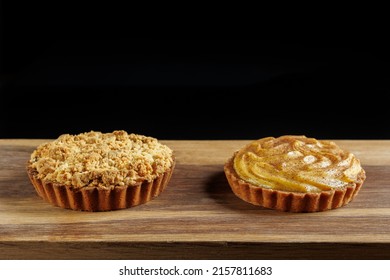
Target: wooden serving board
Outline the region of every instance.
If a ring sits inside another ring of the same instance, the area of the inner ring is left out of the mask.
[[[37,196],[26,174],[25,165],[31,153],[37,145],[48,140],[2,139],[0,143],[0,259],[390,259],[390,140],[335,140],[340,146],[354,153],[360,159],[367,174],[367,179],[357,197],[348,205],[338,209],[316,213],[285,213],[254,206],[239,199],[232,193],[223,172],[223,164],[234,151],[250,141],[248,140],[226,141],[180,141],[170,140],[162,141],[174,150],[177,160],[177,165],[169,185],[160,196],[146,204],[128,209],[109,212],[81,212],[54,207]]]

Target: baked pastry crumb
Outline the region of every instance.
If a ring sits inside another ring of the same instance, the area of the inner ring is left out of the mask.
[[[33,152],[28,163],[29,176],[34,178],[33,185],[35,181],[62,186],[66,186],[73,191],[92,189],[105,190],[112,190],[119,187],[131,187],[153,182],[172,171],[174,166],[173,151],[167,146],[162,144],[155,138],[137,134],[129,134],[123,130],[117,130],[110,133],[105,133],[94,131],[87,132],[76,135],[64,134],[55,140],[38,146]]]

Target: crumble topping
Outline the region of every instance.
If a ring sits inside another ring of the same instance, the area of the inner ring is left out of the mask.
[[[31,155],[29,165],[37,172],[36,176],[42,180],[72,186],[76,188],[91,187],[108,188],[112,188],[116,186],[124,186],[135,185],[145,180],[150,182],[167,171],[173,164],[173,151],[168,147],[160,143],[154,138],[136,134],[129,134],[125,131],[121,130],[117,130],[110,133],[104,133],[92,131],[76,135],[64,134],[54,141],[40,145]]]

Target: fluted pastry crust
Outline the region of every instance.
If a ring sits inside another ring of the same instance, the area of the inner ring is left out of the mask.
[[[74,188],[73,186],[43,181],[39,179],[35,170],[28,168],[28,175],[38,195],[44,200],[58,207],[76,210],[97,212],[95,211],[109,211],[123,209],[133,207],[147,202],[160,195],[162,191],[166,188],[173,172],[175,161],[171,168],[154,180],[149,182],[145,181],[133,186],[118,186],[111,188],[100,188],[96,187],[82,188]]]
[[[40,197],[56,206],[77,210],[92,211],[104,211],[121,209],[135,206],[144,203],[159,195],[169,182],[175,165],[175,160],[171,149],[154,138],[135,134],[128,134],[124,130],[107,133],[93,131],[76,135],[64,134],[54,141],[42,144],[32,153],[27,165],[27,172],[32,183]]]
[[[311,138],[290,135],[277,138],[270,137],[257,140],[239,150],[226,162],[224,169],[227,179],[234,193],[240,198],[252,204],[282,211],[297,212],[311,212],[322,211],[337,208],[348,204],[358,193],[366,177],[364,169],[360,167],[360,162],[350,153],[339,148],[335,143],[328,141],[321,141]],[[291,159],[285,154],[296,150],[285,147],[276,151],[272,151],[274,147],[288,143],[294,146],[294,141],[310,143],[309,150],[302,149],[300,145],[301,155],[294,154]],[[258,154],[250,156],[249,162],[244,161],[242,170],[239,161],[246,157],[246,152]],[[332,158],[333,162],[326,164],[320,163],[326,161],[322,156]],[[310,156],[315,156],[317,160],[313,160]],[[323,147],[327,153],[320,151]],[[309,152],[312,148],[316,152]],[[308,155],[310,160],[307,160]]]

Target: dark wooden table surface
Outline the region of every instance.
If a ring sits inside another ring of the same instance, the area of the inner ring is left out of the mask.
[[[0,259],[390,259],[390,140],[335,140],[339,145],[349,150],[359,157],[367,174],[367,179],[357,197],[348,205],[342,208],[318,213],[285,213],[254,206],[240,200],[232,193],[223,172],[223,164],[234,151],[250,140],[222,141],[184,141],[168,140],[162,141],[175,151],[177,165],[169,185],[160,196],[146,204],[125,210],[91,213],[62,209],[46,203],[37,196],[26,174],[25,163],[37,145],[48,140],[12,139],[1,139],[0,144]]]

